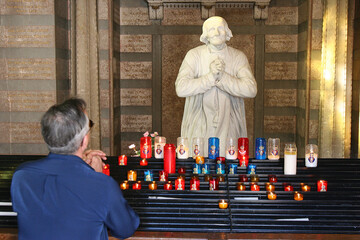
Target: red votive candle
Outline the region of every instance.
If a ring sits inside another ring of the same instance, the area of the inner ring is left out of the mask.
[[[171,173],[171,174],[176,172],[176,148],[174,144],[165,144],[164,149],[164,171],[168,172],[166,173]]]
[[[278,182],[277,181],[277,177],[274,175],[269,175],[268,178],[269,178],[269,182],[274,183]]]
[[[157,188],[157,184],[154,180],[153,182],[149,184],[149,189],[152,190],[156,190]]]
[[[118,165],[127,165],[127,156],[125,155],[120,155],[122,156],[118,156]]]
[[[225,164],[226,162],[226,161],[225,157],[217,157],[216,159],[216,163],[219,164]]]
[[[105,164],[103,168],[102,173],[104,173],[106,175],[110,176],[110,165],[109,164]]]
[[[194,176],[190,179],[190,190],[200,190],[200,181],[198,177]]]
[[[128,181],[124,180],[126,181],[124,181],[120,184],[120,188],[123,190],[127,190],[129,188],[129,184]]]
[[[175,181],[175,190],[185,190],[185,179],[181,176],[179,176]]]
[[[284,189],[284,191],[293,191],[294,190],[293,186],[292,186],[289,184],[285,183],[284,185],[283,183]]]
[[[242,167],[246,167],[248,166],[249,158],[249,142],[248,138],[239,138],[238,141],[238,154],[239,166]]]
[[[186,172],[186,168],[184,167],[179,167],[178,169],[178,173],[181,174],[185,174]]]
[[[134,183],[133,182],[132,189],[135,190],[140,190],[141,188],[141,181],[139,181]]]
[[[144,158],[140,160],[140,165],[143,166],[147,166],[148,164],[148,162],[146,158]]]
[[[248,177],[245,175],[240,175],[239,178],[240,182],[248,182]]]
[[[317,183],[317,191],[320,192],[326,192],[327,190],[327,181],[325,180],[318,180]]]
[[[143,158],[151,158],[152,156],[152,148],[151,137],[142,137],[140,140],[140,157]]]
[[[166,171],[162,170],[160,171],[159,172],[159,181],[163,181],[164,182],[168,181],[168,175]]]
[[[219,183],[218,179],[209,179],[209,190],[213,191],[214,190],[218,190],[219,188]]]
[[[260,191],[260,188],[258,184],[254,183],[252,183],[251,186],[251,191]]]
[[[172,190],[173,186],[172,188],[172,183],[173,182],[169,181],[165,184],[164,185],[164,190]]]

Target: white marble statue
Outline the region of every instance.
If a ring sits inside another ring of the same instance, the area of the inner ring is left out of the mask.
[[[220,140],[220,156],[225,156],[225,147],[226,139],[230,137],[237,139],[240,137],[247,137],[244,98],[252,98],[256,96],[257,92],[257,85],[251,70],[246,56],[240,51],[226,45],[226,41],[230,40],[232,33],[223,17],[214,16],[206,20],[203,25],[203,33],[200,38],[200,41],[206,44],[192,49],[186,54],[179,71],[175,84],[177,96],[186,98],[181,129],[181,137],[187,137],[190,141],[195,137],[205,137],[205,157],[207,157],[208,147],[207,145],[209,137],[218,137]]]

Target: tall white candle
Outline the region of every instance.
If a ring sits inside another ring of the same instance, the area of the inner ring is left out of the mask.
[[[285,144],[284,157],[284,174],[287,175],[296,175],[297,161],[297,152],[296,145],[293,143],[287,143],[289,144]]]

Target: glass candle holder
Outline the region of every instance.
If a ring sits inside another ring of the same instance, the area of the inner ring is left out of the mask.
[[[219,164],[226,164],[226,158],[224,157],[217,157],[216,159],[216,163]]]
[[[157,188],[157,183],[154,181],[153,181],[148,185],[150,186],[148,186],[150,190],[156,190]]]
[[[221,175],[220,175],[216,177],[217,181],[220,182],[225,182],[225,176]]]
[[[179,176],[175,181],[175,190],[185,190],[185,179],[181,176]]]
[[[205,162],[205,160],[203,156],[196,156],[195,161],[197,164],[204,164]]]
[[[240,182],[238,182],[236,187],[238,191],[245,191],[246,189],[246,185],[244,183]]]
[[[267,196],[269,200],[276,200],[277,196],[276,193],[275,193],[271,191],[269,192],[268,192]]]
[[[298,201],[302,201],[303,199],[303,194],[299,192],[295,191],[294,194],[294,200]]]
[[[236,139],[232,138],[228,138],[230,139],[227,139],[225,149],[225,155],[226,159],[230,159],[232,160],[237,159],[237,143]]]
[[[249,156],[249,142],[248,138],[239,138],[238,141],[238,154],[239,166],[242,167],[246,167],[248,166]]]
[[[238,165],[236,164],[229,164],[228,167],[228,174],[237,174],[237,169]]]
[[[314,144],[307,144],[305,148],[305,166],[308,167],[317,167],[318,163],[318,146]]]
[[[148,169],[146,170],[144,170],[144,180],[147,181],[153,181],[153,171]]]
[[[136,181],[137,179],[137,171],[133,170],[129,170],[127,173],[128,177],[128,181]]]
[[[266,191],[271,192],[275,191],[275,185],[274,185],[271,183],[266,183],[266,187],[265,185],[266,189]]]
[[[318,180],[317,183],[317,191],[320,192],[327,192],[327,190],[328,182],[325,180]]]
[[[289,184],[285,184],[283,185],[284,187],[284,191],[293,191],[294,189],[292,188],[294,187]]]
[[[208,182],[214,178],[210,175],[205,175],[204,178],[205,181]]]
[[[140,157],[143,158],[151,158],[152,156],[152,146],[151,137],[141,137],[140,142]]]
[[[208,158],[211,159],[217,159],[215,158],[219,157],[219,138],[215,137],[212,137],[208,139]]]
[[[159,181],[165,182],[168,181],[168,173],[166,171],[162,170],[160,171],[159,172]]]
[[[252,174],[250,177],[251,182],[259,182],[259,176],[256,174]]]
[[[187,159],[189,156],[189,148],[188,139],[183,137],[178,137],[177,140],[177,148],[176,150],[177,154],[177,158],[180,159]]]
[[[202,164],[202,174],[210,174],[210,164],[206,163]]]
[[[287,143],[285,144],[284,157],[284,174],[287,175],[296,175],[297,163],[297,149],[295,143]]]
[[[193,174],[201,174],[201,164],[194,163],[192,167],[193,171]]]
[[[172,183],[173,182],[169,181],[165,184],[164,185],[164,190],[172,190],[173,186],[172,187]]]
[[[301,189],[303,192],[308,192],[312,189],[311,188],[310,186],[303,183],[300,183]]]
[[[109,164],[105,164],[103,167],[102,173],[106,175],[110,176],[110,165]]]
[[[176,148],[174,144],[165,144],[164,149],[164,171],[166,171],[168,173],[175,173],[176,169]]]
[[[255,149],[255,158],[261,160],[266,159],[266,139],[264,138],[256,138]]]
[[[277,179],[276,175],[270,175],[268,176],[269,182],[274,183],[278,182],[277,181]]]
[[[225,164],[216,164],[216,173],[219,174],[225,174]]]
[[[204,156],[204,138],[200,137],[196,137],[192,139],[192,154],[193,158],[196,158],[198,156]]]
[[[155,149],[154,154],[156,159],[163,159],[164,157],[164,147],[166,143],[166,138],[161,136],[156,136],[154,140],[154,147]]]
[[[135,190],[140,190],[141,188],[141,181],[139,181],[134,183],[133,182],[132,189]]]
[[[258,184],[256,183],[252,183],[251,186],[251,191],[260,191],[260,188]]]
[[[148,164],[148,162],[146,158],[142,158],[144,159],[141,159],[139,164],[141,165],[139,166],[147,166]]]
[[[129,189],[129,185],[128,181],[124,180],[126,181],[124,181],[120,184],[120,188],[123,190],[125,190]]]
[[[220,200],[218,204],[220,209],[227,209],[228,207],[228,201],[223,199],[221,200]]]
[[[181,174],[185,174],[186,172],[186,168],[184,167],[179,167],[178,169],[178,173]]]
[[[256,165],[252,164],[250,164],[249,166],[248,164],[247,173],[248,174],[256,174]]]
[[[280,159],[280,139],[278,138],[269,138],[267,143],[268,155],[268,159],[271,160],[276,160]]]
[[[200,190],[200,181],[198,177],[194,176],[190,179],[190,190]]]
[[[127,156],[126,155],[122,155],[118,157],[118,165],[127,165]]]
[[[240,175],[239,178],[240,182],[248,182],[248,177],[245,175]]]
[[[211,191],[218,190],[219,188],[219,181],[216,179],[209,179],[209,190]]]

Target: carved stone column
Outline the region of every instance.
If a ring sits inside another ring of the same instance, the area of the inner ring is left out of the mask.
[[[75,84],[73,84],[75,94],[85,100],[88,105],[87,110],[90,118],[96,123],[91,133],[90,149],[100,149],[101,145],[100,136],[100,124],[99,101],[99,87],[98,64],[98,42],[97,19],[97,0],[75,0],[76,8],[76,65],[76,74]]]
[[[348,72],[349,58],[352,53],[348,48],[349,41],[351,41],[348,37],[348,0],[324,0],[324,10],[322,48],[322,71],[323,71],[320,88],[321,92],[320,99],[320,113],[319,126],[320,132],[319,136],[320,152],[320,157],[332,157],[336,158],[349,157],[350,143],[350,137],[348,133],[350,126],[350,109],[349,99],[351,99],[351,72]]]

